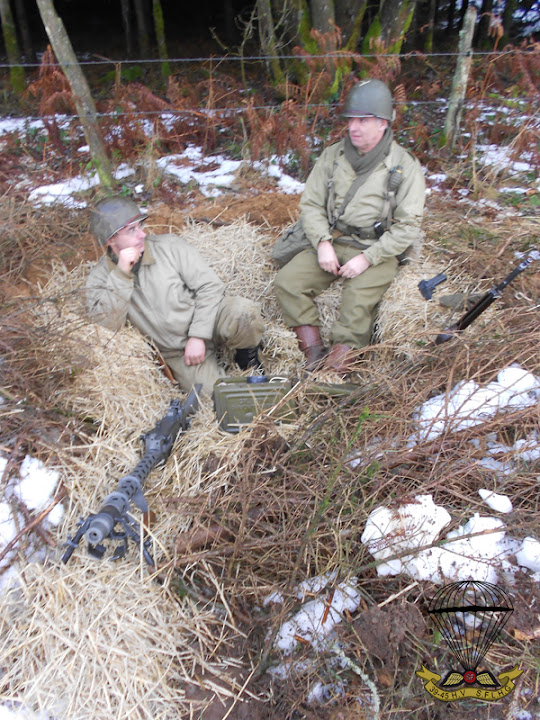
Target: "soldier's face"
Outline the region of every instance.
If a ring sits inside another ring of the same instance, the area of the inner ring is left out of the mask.
[[[349,118],[348,127],[350,138],[354,146],[362,153],[366,153],[373,149],[380,141],[388,124],[386,120],[371,116],[366,117],[357,117]]]
[[[123,250],[129,248],[134,248],[139,251],[139,255],[143,253],[144,247],[144,242],[146,235],[143,229],[142,221],[138,221],[121,229],[110,239],[108,243],[117,256]]]

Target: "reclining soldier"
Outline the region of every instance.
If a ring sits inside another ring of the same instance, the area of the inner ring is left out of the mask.
[[[305,235],[313,247],[301,251],[280,270],[275,279],[275,291],[287,326],[293,329],[306,359],[306,367],[309,371],[322,366],[342,374],[349,372],[353,367],[354,351],[370,344],[375,309],[397,272],[404,253],[422,237],[421,228],[425,195],[425,182],[421,166],[414,156],[395,142],[390,124],[394,116],[392,94],[384,82],[371,79],[354,85],[344,103],[343,116],[348,119],[348,131],[345,138],[325,149],[308,177],[300,203],[300,221]],[[344,279],[340,313],[330,332],[331,351],[323,346],[320,333],[320,320],[314,299],[339,278]]]
[[[235,361],[241,369],[261,368],[258,349],[264,329],[259,305],[243,297],[225,295],[225,286],[195,248],[177,234],[146,235],[141,224],[147,217],[132,200],[121,196],[111,196],[98,202],[91,211],[91,228],[98,241],[107,251],[89,273],[86,284],[86,291],[89,314],[94,321],[112,330],[118,330],[128,320],[146,337],[152,340],[180,386],[188,392],[196,382],[202,384],[202,392],[211,395],[216,380],[226,374],[216,360],[216,348],[225,345],[235,350]]]

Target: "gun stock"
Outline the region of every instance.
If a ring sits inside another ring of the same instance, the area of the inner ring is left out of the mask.
[[[497,299],[501,296],[504,290],[514,279],[531,265],[533,261],[540,259],[540,252],[536,250],[530,253],[527,258],[509,273],[503,281],[489,290],[454,324],[438,335],[435,340],[436,345],[442,344],[452,339],[458,334],[468,327]]]

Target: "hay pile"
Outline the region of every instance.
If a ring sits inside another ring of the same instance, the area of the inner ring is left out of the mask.
[[[344,464],[362,426],[363,400],[342,418],[338,401],[322,403],[309,395],[300,395],[302,411],[295,424],[280,427],[264,417],[250,430],[231,436],[220,431],[210,401],[204,401],[188,433],[179,440],[165,468],[153,472],[147,482],[146,497],[156,515],[149,528],[160,570],[152,577],[137,548],[132,545],[126,558],[114,564],[89,558],[82,543],[66,567],[55,553],[43,566],[27,565],[13,589],[1,596],[3,697],[39,712],[53,711],[57,720],[194,717],[211,703],[245,699],[250,694],[243,686],[255,666],[236,657],[244,636],[238,617],[254,624],[252,612],[272,590],[286,588],[289,593],[300,573],[319,574],[358,562],[352,542],[369,507],[396,485],[391,462],[373,486]],[[97,511],[105,497],[140,458],[139,434],[151,429],[180,391],[169,383],[157,365],[153,349],[129,326],[115,334],[82,320],[82,289],[87,267],[71,272],[59,265],[41,295],[55,300],[37,305],[34,322],[48,328],[48,354],[59,357],[65,370],[54,397],[59,408],[91,421],[86,439],[58,452],[58,466],[67,495],[65,520],[58,529],[58,544],[74,533],[78,518]],[[242,294],[261,302],[267,325],[263,357],[268,374],[296,375],[303,361],[292,332],[284,327],[271,287],[275,270],[268,259],[268,238],[254,226],[241,222],[215,229],[191,222],[180,233],[197,247],[226,283],[229,294]],[[427,263],[399,275],[381,309],[379,332],[385,343],[409,352],[411,339],[425,337],[430,328],[440,329],[437,305],[423,301],[416,286],[419,278],[431,277],[442,269]],[[440,361],[430,383],[406,398],[404,377],[384,392],[393,394],[394,417],[384,418],[386,397],[381,391],[372,400],[373,420],[361,438],[364,450],[372,446],[376,436],[407,437],[412,407],[446,379],[446,369]],[[307,448],[314,447],[315,465],[305,465],[300,453],[286,466],[288,440],[296,441],[300,433]],[[403,480],[403,493],[424,480],[429,487],[431,471],[420,453],[417,466]],[[339,499],[326,510],[335,522],[314,538],[307,532],[334,491]],[[321,300],[325,333],[338,307],[339,288],[335,288]],[[454,362],[456,376],[465,376],[468,358],[457,349]],[[189,534],[195,527],[207,531],[202,541]],[[167,227],[153,227],[154,233],[176,231]],[[375,373],[385,377],[384,358]],[[194,696],[189,687],[206,691]]]

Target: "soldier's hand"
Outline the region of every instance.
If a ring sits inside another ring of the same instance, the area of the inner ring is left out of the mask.
[[[337,276],[339,274],[340,266],[336,253],[331,242],[329,241],[321,241],[317,247],[318,260],[320,267],[324,270]]]
[[[361,274],[370,267],[370,262],[365,257],[362,253],[355,256],[342,266],[339,271],[339,275],[347,279],[351,279]]]
[[[144,248],[130,247],[123,249],[119,251],[118,256],[118,266],[121,270],[127,274],[129,274],[137,261],[141,255]]]
[[[194,337],[190,337],[187,342],[184,351],[184,361],[187,366],[194,366],[202,363],[205,359],[206,345],[205,341],[206,340]]]

